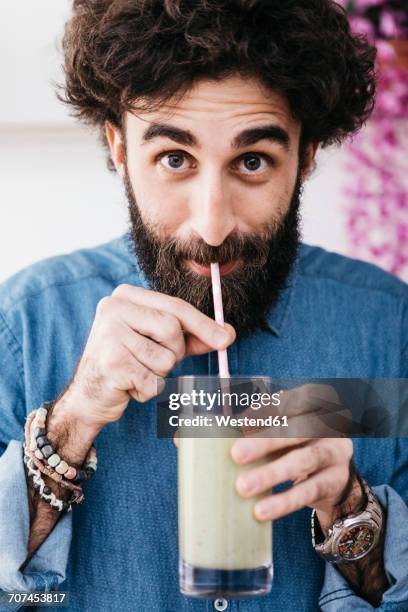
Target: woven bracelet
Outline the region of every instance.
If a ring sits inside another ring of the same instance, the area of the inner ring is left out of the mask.
[[[72,511],[72,500],[65,501],[58,498],[45,483],[42,477],[39,469],[37,469],[32,460],[25,455],[24,460],[27,467],[27,471],[28,477],[32,479],[34,488],[39,492],[40,497],[52,507],[56,509],[60,512],[65,511]]]

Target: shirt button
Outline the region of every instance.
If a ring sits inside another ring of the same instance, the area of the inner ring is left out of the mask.
[[[219,598],[214,601],[214,607],[217,611],[222,612],[226,610],[228,606],[228,600],[224,598]]]

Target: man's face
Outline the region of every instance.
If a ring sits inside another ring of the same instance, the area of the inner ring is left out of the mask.
[[[233,77],[220,81],[201,81],[177,103],[164,105],[154,112],[126,113],[126,143],[119,131],[108,126],[107,133],[114,162],[125,183],[136,253],[141,266],[156,290],[181,297],[211,316],[210,261],[219,261],[223,282],[225,319],[243,333],[264,326],[267,310],[277,298],[295,258],[298,239],[298,211],[301,182],[299,155],[300,126],[291,115],[286,101],[280,94],[264,90],[256,80]]]

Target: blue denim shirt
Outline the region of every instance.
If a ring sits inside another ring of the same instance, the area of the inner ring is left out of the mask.
[[[122,282],[148,287],[124,236],[105,245],[42,261],[15,275],[0,286],[0,590],[67,590],[72,594],[69,609],[74,612],[95,610],[204,612],[215,609],[213,600],[196,600],[180,595],[178,587],[176,448],[170,439],[157,439],[154,400],[143,404],[132,401],[120,420],[103,428],[97,439],[99,473],[85,485],[87,501],[62,518],[23,571],[18,570],[25,559],[29,530],[29,514],[22,456],[23,429],[26,415],[44,401],[54,399],[69,381],[86,342],[98,301]],[[273,377],[358,377],[367,378],[408,377],[408,286],[376,267],[302,244],[299,257],[283,296],[269,314],[270,331],[262,331],[244,339],[239,337],[229,351],[231,375],[267,375]],[[274,581],[269,596],[228,602],[228,611],[259,612],[373,610],[371,605],[359,598],[335,567],[321,560],[312,548],[310,532],[310,509],[306,508],[274,522]],[[407,439],[354,439],[356,465],[375,491],[387,511],[384,560],[390,585],[379,610],[408,610],[408,448]],[[172,374],[214,374],[218,371],[215,353],[183,360]]]

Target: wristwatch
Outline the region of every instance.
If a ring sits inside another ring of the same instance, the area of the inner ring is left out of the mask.
[[[312,512],[311,525],[313,547],[320,556],[331,563],[350,563],[362,558],[366,555],[377,545],[382,529],[384,517],[383,509],[367,483],[360,477],[360,481],[367,498],[366,508],[355,514],[350,514],[336,520],[325,538],[319,524],[315,508]]]

